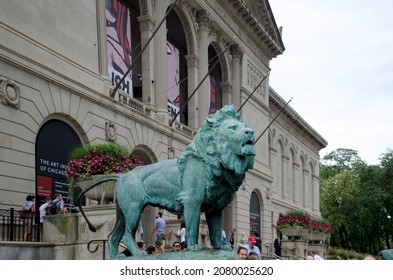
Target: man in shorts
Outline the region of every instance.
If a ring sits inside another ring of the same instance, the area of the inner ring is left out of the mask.
[[[164,219],[162,217],[162,213],[158,211],[155,218],[153,230],[151,234],[156,233],[156,238],[155,245],[157,246],[160,253],[165,253],[164,247],[164,243],[163,243],[166,237],[166,223]]]

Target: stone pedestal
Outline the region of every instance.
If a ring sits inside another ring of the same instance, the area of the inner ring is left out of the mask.
[[[292,258],[303,258],[306,256],[308,248],[308,242],[305,240],[297,239],[299,240],[282,240],[282,253],[285,255],[289,255],[291,259]]]
[[[96,230],[95,232],[90,230],[86,221],[81,213],[75,213],[63,215],[51,215],[45,217],[43,231],[43,242],[54,244],[54,252],[53,259],[64,260],[69,260],[73,259],[82,260],[99,260],[103,258],[105,248],[105,258],[109,258],[108,256],[107,240],[116,222],[116,204],[103,204],[95,205],[83,206],[84,213]],[[181,216],[171,215],[166,218],[167,226],[167,237],[165,241],[165,248],[169,250],[174,242],[181,239],[177,236],[177,232],[180,228]],[[210,250],[211,246],[209,239],[207,224],[203,214],[201,218],[198,243]],[[94,241],[90,247],[94,249],[97,245],[97,250],[94,252],[89,252],[88,247],[88,243]],[[140,240],[140,228],[138,228],[135,239]],[[154,240],[144,240],[147,245],[153,244]],[[119,253],[126,248],[119,247]],[[146,238],[151,232],[145,231]],[[200,256],[201,259],[206,258],[206,256]]]
[[[97,230],[94,232],[90,231],[86,222],[81,213],[75,213],[63,215],[51,215],[45,217],[43,231],[43,241],[51,243],[55,245],[54,255],[54,259],[63,260],[73,259],[84,260],[99,260],[103,258],[103,242],[97,243],[102,247],[94,253],[92,253],[87,250],[87,244],[92,240],[106,240],[111,232],[116,221],[116,215],[115,204],[104,205],[84,206],[84,211],[89,220]]]

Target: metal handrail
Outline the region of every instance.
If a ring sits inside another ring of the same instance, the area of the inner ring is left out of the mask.
[[[284,260],[284,258],[279,256],[274,253],[266,252],[268,253],[262,253],[261,255],[262,259],[264,259],[263,256],[267,256],[267,259],[273,259],[280,260]]]
[[[106,250],[105,250],[107,239],[93,239],[95,240],[90,240],[87,244],[87,250],[91,253],[96,253],[101,244],[99,242],[102,242],[103,251],[103,255],[102,259],[105,260],[105,258]],[[99,243],[95,244],[97,246],[93,249],[90,248],[90,247],[94,242],[98,242]]]

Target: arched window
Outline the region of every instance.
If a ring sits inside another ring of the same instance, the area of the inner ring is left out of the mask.
[[[171,11],[166,21],[167,27],[167,47],[166,45],[167,53],[167,82],[168,112],[173,118],[187,100],[187,62],[185,57],[187,54],[187,44],[182,24],[178,16],[175,11]],[[185,108],[177,117],[177,121],[188,125],[188,110]]]

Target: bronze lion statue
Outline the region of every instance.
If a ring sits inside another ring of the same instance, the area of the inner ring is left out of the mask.
[[[245,124],[232,105],[224,107],[215,113],[207,117],[192,141],[177,159],[161,161],[150,165],[138,167],[127,173],[119,175],[115,188],[117,200],[116,223],[108,241],[110,258],[116,258],[118,254],[118,246],[122,238],[132,255],[139,255],[144,253],[139,250],[135,240],[135,234],[139,224],[142,212],[147,205],[159,207],[173,212],[182,212],[187,226],[186,231],[187,246],[189,251],[204,249],[198,242],[200,215],[201,211],[205,213],[211,244],[214,249],[229,249],[223,247],[221,242],[222,226],[222,211],[232,200],[237,190],[244,180],[246,171],[253,168],[255,154],[254,143],[254,131]]]

